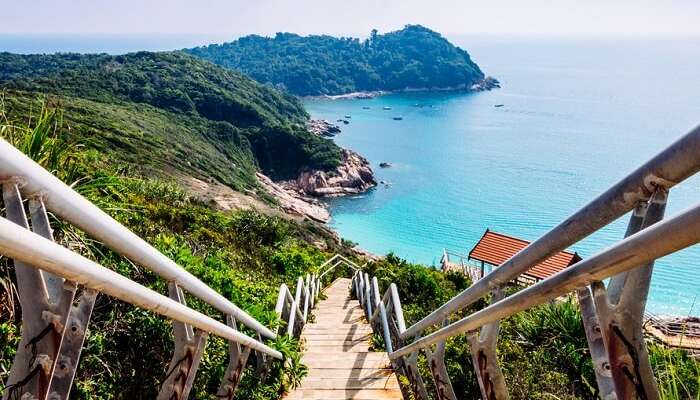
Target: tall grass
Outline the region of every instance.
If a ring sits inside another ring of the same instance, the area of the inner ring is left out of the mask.
[[[683,350],[667,348],[658,344],[650,344],[648,348],[651,362],[657,379],[658,388],[662,399],[667,400],[679,400],[700,399],[700,362]]]
[[[4,104],[0,101],[0,136],[46,169],[53,173],[68,176],[75,172],[71,167],[75,167],[74,150],[75,146],[59,137],[63,124],[63,115],[59,109],[50,107],[44,102],[36,118],[30,115],[26,124],[19,124],[9,120],[5,113]]]

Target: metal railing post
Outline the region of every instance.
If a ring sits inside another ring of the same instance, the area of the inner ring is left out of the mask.
[[[83,289],[79,298],[75,300],[76,290],[76,285],[58,276],[47,272],[41,271],[51,306],[61,314],[67,313],[55,362],[48,394],[49,398],[53,400],[67,399],[70,393],[85,337],[97,294],[95,290],[87,288]],[[33,232],[53,241],[53,233],[45,206],[42,197],[28,200]]]
[[[403,370],[404,375],[408,378],[412,392],[416,399],[421,400],[430,400],[423,380],[420,374],[417,363],[418,356],[418,352],[415,352],[401,358],[400,366]]]
[[[615,386],[612,378],[610,362],[608,355],[600,321],[592,295],[591,290],[587,287],[577,289],[577,296],[584,326],[587,340],[601,399],[605,400],[610,399],[616,399]],[[648,201],[640,201],[631,213],[630,219],[624,236],[627,237],[641,230],[643,221],[648,209]],[[618,276],[611,279],[611,288],[616,287],[612,292],[617,292],[625,281]]]
[[[509,398],[504,376],[498,364],[496,349],[500,327],[500,321],[497,320],[483,326],[479,332],[475,332],[469,335],[470,350],[474,367],[481,392],[483,400],[505,400]],[[492,299],[491,303],[493,304],[503,299],[504,295],[502,288],[497,288],[492,291]]]
[[[360,303],[363,307],[363,310],[366,311],[364,307],[364,296],[365,292],[364,283],[364,275],[361,271],[358,275],[357,293],[356,294],[358,299]]]
[[[275,311],[278,317],[279,323],[278,331],[278,335],[282,335],[286,332],[287,328],[285,325],[289,320],[289,317],[291,308],[289,303],[287,300],[287,296],[288,290],[287,286],[283,282],[280,287],[276,304]]]
[[[603,400],[616,400],[614,385],[610,369],[610,365],[601,328],[600,323],[592,296],[588,286],[584,287],[578,288],[576,292],[590,354],[599,391],[599,397]]]
[[[438,400],[457,400],[450,378],[449,378],[445,364],[445,341],[441,341],[436,344],[435,352],[428,348],[424,349],[427,359],[429,368],[434,381],[436,392],[437,392]]]
[[[170,400],[174,399],[185,400],[188,398],[195,376],[201,360],[208,336],[207,332],[200,330],[195,331],[191,325],[181,322],[172,320],[175,343],[174,353],[169,366],[168,371],[157,398],[159,400]],[[169,290],[169,297],[186,306],[184,294],[177,284],[171,282],[168,284]]]
[[[71,282],[66,282],[63,278],[19,261],[14,262],[18,294],[22,311],[22,337],[12,367],[3,398],[7,399],[26,395],[41,399],[50,398],[59,400],[67,398],[71,388],[96,294],[93,290],[85,289],[77,306],[73,307],[77,287]],[[3,195],[8,219],[29,231],[29,226],[18,184],[20,180],[10,180],[3,183]],[[47,239],[53,241],[53,234],[42,199],[40,197],[29,200],[29,206],[33,231]]]
[[[652,261],[634,269],[624,272],[613,277],[607,290],[602,282],[592,285],[593,296],[605,344],[613,381],[618,400],[633,400],[637,399],[658,400],[660,397],[645,342],[643,328],[644,311],[649,291],[654,262]],[[664,215],[668,193],[664,187],[658,187],[649,201],[641,222],[639,216],[631,220],[628,235],[641,231],[662,220]]]
[[[295,328],[298,309],[296,300],[293,300],[290,306],[289,321],[288,319],[287,330],[287,335],[290,336],[296,336],[296,330]]]
[[[307,322],[310,309],[310,295],[308,287],[304,287],[304,291],[303,292],[304,296],[303,317],[303,322],[305,323]]]
[[[240,382],[251,351],[251,349],[233,341],[229,341],[229,360],[228,365],[223,377],[222,382],[215,397],[229,400],[233,399],[237,388]],[[227,315],[227,325],[233,329],[237,330],[236,322],[233,316]]]
[[[370,281],[369,276],[366,272],[364,275],[364,299],[366,315],[367,320],[371,322],[372,312],[371,288],[371,279]]]
[[[267,378],[267,374],[269,373],[271,365],[274,359],[263,352],[255,351],[255,357],[256,365],[255,372],[259,379],[263,381]],[[259,341],[264,340],[259,332],[257,335]]]

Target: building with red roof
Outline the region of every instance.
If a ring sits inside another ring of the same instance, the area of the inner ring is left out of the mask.
[[[496,232],[487,229],[481,238],[468,255],[468,261],[474,260],[480,262],[482,271],[485,269],[485,264],[489,265],[491,269],[499,266],[530,244],[530,242],[519,238]],[[528,281],[539,281],[551,276],[582,259],[576,252],[561,251],[536,265],[521,275],[521,280]]]

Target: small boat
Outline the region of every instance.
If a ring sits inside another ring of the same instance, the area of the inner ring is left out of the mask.
[[[403,120],[403,117],[401,116],[396,116],[392,118],[395,120]]]
[[[385,106],[384,105],[383,110],[391,110],[392,108],[388,106]]]
[[[351,119],[351,115],[345,115],[344,117],[347,119]]]
[[[494,105],[494,107],[499,108],[499,107],[503,107],[505,105],[503,104],[498,104]]]
[[[362,109],[363,109],[367,110],[371,108],[368,106],[363,106]]]

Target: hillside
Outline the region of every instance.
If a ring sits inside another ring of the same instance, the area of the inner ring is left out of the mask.
[[[309,119],[301,103],[293,97],[256,82],[237,72],[231,71],[180,52],[158,53],[140,52],[120,56],[66,54],[48,55],[18,55],[0,52],[0,85],[4,93],[4,107],[9,115],[28,115],[30,109],[37,109],[45,96],[65,110],[64,116],[69,126],[69,138],[106,153],[115,161],[137,166],[151,173],[173,172],[208,180],[212,178],[237,190],[255,190],[257,186],[255,175],[257,169],[276,179],[291,179],[306,169],[330,170],[340,162],[340,149],[330,141],[311,134],[303,125]]]
[[[279,33],[273,38],[251,35],[232,42],[189,49],[184,51],[228,68],[241,71],[261,82],[274,84],[300,96],[315,95],[330,95],[361,91],[389,91],[431,88],[471,89],[475,84],[487,89],[498,82],[485,79],[485,75],[466,51],[452,44],[438,33],[419,25],[407,25],[404,29],[379,35],[375,29],[367,40],[362,41],[356,38],[340,38],[324,35],[301,36],[290,33]]]
[[[71,111],[48,107],[11,119],[0,111],[0,137],[10,142],[157,249],[273,330],[278,323],[274,310],[278,290],[282,282],[292,287],[300,275],[311,272],[333,251],[342,251],[336,239],[313,223],[260,214],[254,210],[229,212],[216,211],[176,185],[123,170],[123,165],[111,164],[104,154],[61,140],[69,127],[61,117]],[[70,399],[154,399],[167,375],[173,346],[172,325],[169,320],[104,295],[99,295],[93,312]],[[148,269],[138,267],[73,226],[52,217],[53,234],[57,242],[160,293],[167,293],[167,283]],[[281,337],[268,343],[286,355],[287,364],[275,363],[269,374],[262,380],[251,368],[246,370],[236,399],[267,400],[276,398],[305,372],[299,361],[300,345],[295,339]],[[0,394],[5,388],[9,372],[21,335],[22,310],[18,299],[13,263],[5,257],[0,257]],[[190,398],[214,400],[228,360],[228,341],[211,335]],[[216,317],[210,307],[190,296],[188,305]],[[319,243],[329,248],[329,254],[318,249]],[[21,388],[8,398],[20,398]],[[0,198],[0,209],[5,207]]]

